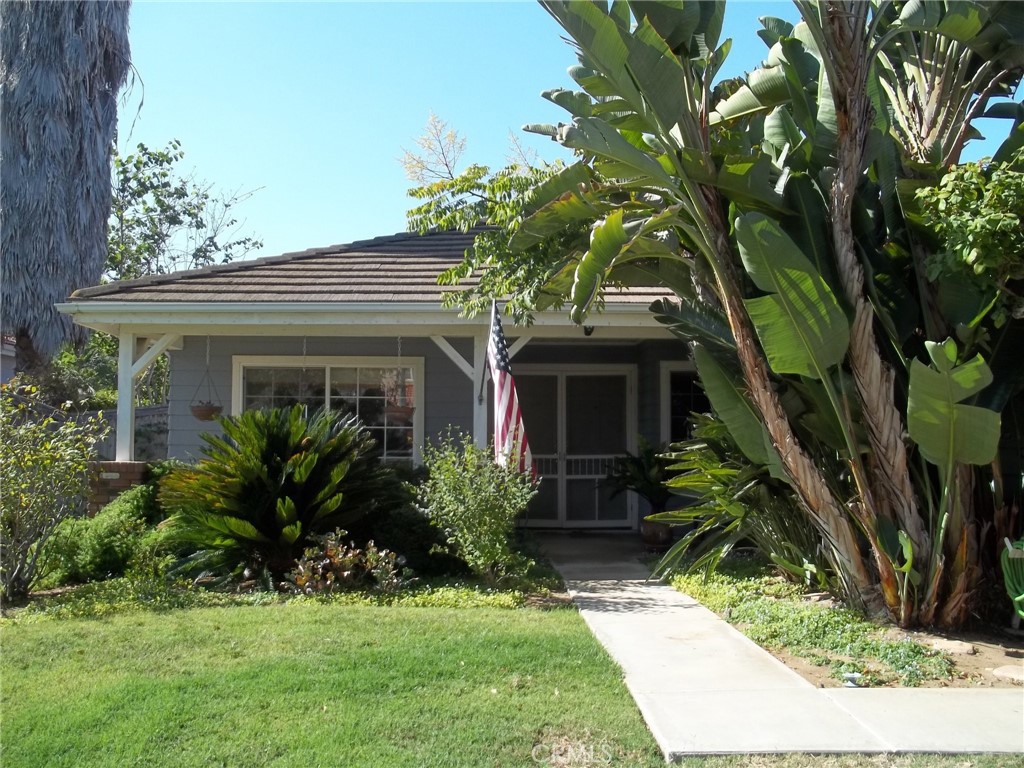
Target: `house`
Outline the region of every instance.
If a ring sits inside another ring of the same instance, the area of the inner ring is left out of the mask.
[[[6,382],[13,377],[15,370],[15,364],[16,354],[14,337],[3,336],[0,340],[0,383]]]
[[[186,459],[200,455],[201,434],[212,426],[193,417],[190,406],[208,400],[234,415],[247,408],[303,403],[355,411],[376,435],[385,460],[417,461],[424,442],[452,427],[471,433],[479,444],[487,443],[490,426],[486,352],[489,317],[466,318],[442,306],[437,274],[460,261],[474,233],[405,234],[82,289],[58,308],[81,325],[115,335],[120,340],[116,459],[125,462],[134,459],[132,381],[164,351],[171,359],[168,456]],[[686,416],[702,399],[685,346],[654,320],[647,306],[662,291],[650,288],[611,292],[602,311],[591,314],[584,328],[571,324],[565,311],[540,313],[530,328],[505,327],[530,444],[543,480],[528,523],[561,527],[636,527],[639,513],[631,493],[610,500],[601,482],[613,457],[635,448],[638,433],[656,443],[683,436]]]

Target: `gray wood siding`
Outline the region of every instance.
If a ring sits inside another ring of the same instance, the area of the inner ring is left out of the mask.
[[[423,338],[402,338],[402,357],[424,357],[425,435],[428,439],[451,424],[467,431],[471,430],[473,389],[469,380],[431,340]],[[182,349],[171,353],[171,374],[169,400],[168,457],[186,460],[200,459],[202,442],[199,434],[216,429],[216,423],[196,421],[188,408],[195,399],[206,399],[206,384],[202,384],[205,367],[206,337],[186,337]],[[230,411],[232,388],[232,359],[233,355],[295,356],[296,364],[302,364],[302,337],[247,337],[210,337],[210,371],[216,398],[224,407],[224,414]],[[394,357],[397,353],[397,340],[393,338],[310,338],[306,342],[306,355],[311,356],[369,356]],[[470,340],[449,340],[468,360],[473,347]]]
[[[513,373],[517,364],[635,364],[638,372],[638,429],[647,439],[657,444],[660,439],[659,361],[687,359],[687,347],[679,341],[645,342],[637,344],[604,344],[589,342],[560,344],[528,343],[512,360]],[[429,338],[402,338],[402,356],[424,358],[424,436],[429,442],[451,427],[467,432],[472,430],[472,405],[479,392],[481,382],[471,382]],[[216,429],[216,423],[196,421],[188,408],[195,399],[207,399],[206,384],[201,384],[205,369],[206,336],[186,337],[181,350],[171,352],[168,452],[170,458],[192,460],[201,457],[201,433]],[[295,356],[296,364],[301,364],[303,341],[301,337],[210,337],[210,372],[215,392],[212,398],[223,404],[225,413],[230,412],[232,392],[232,355]],[[306,355],[311,356],[393,357],[397,355],[397,340],[393,338],[337,338],[309,337],[306,342]],[[451,338],[449,342],[469,361],[472,354],[472,340]]]

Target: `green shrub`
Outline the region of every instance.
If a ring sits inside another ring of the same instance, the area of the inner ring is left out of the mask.
[[[323,409],[307,417],[304,406],[251,411],[218,421],[225,436],[203,435],[205,459],[196,465],[173,467],[160,482],[159,500],[171,515],[161,526],[169,545],[190,547],[201,556],[190,561],[200,567],[238,572],[246,568],[266,573],[277,582],[291,569],[315,535],[328,532],[403,501],[403,488],[391,471],[379,463],[373,439],[355,418]]]
[[[153,507],[154,488],[142,485],[124,492],[106,506],[92,518],[77,518],[64,520],[46,544],[44,555],[50,583],[57,584],[81,583],[111,578],[123,575],[140,548],[147,529],[146,514]]]
[[[285,577],[292,591],[302,594],[330,594],[334,592],[356,589],[373,589],[383,592],[394,592],[402,583],[395,553],[379,548],[371,541],[362,549],[352,543],[346,544],[344,539],[347,534],[344,530],[339,529],[331,533],[311,537],[313,546],[307,548],[292,570]]]
[[[476,447],[469,435],[457,438],[449,434],[436,446],[425,446],[424,459],[430,477],[420,486],[418,497],[421,508],[441,531],[455,554],[467,563],[474,573],[491,583],[505,577],[524,573],[531,563],[516,551],[513,542],[516,521],[524,511],[537,490],[530,475],[510,466],[505,467],[495,464],[492,451]]]
[[[469,575],[470,571],[466,563],[446,550],[447,539],[422,510],[408,504],[375,515],[352,527],[351,536],[357,542],[375,541],[378,545],[396,553],[399,557],[401,564],[419,576],[428,577]]]
[[[105,431],[105,427],[95,419],[75,421],[64,410],[48,408],[38,400],[36,390],[10,383],[0,387],[0,537],[4,545],[0,549],[0,586],[6,600],[24,599],[37,578],[46,541],[63,520],[79,514],[84,510],[89,487],[89,462],[94,456],[94,447]]]

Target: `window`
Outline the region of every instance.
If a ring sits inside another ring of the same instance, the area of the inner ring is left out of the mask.
[[[234,357],[234,412],[258,408],[283,407],[300,404],[313,408],[325,407],[356,415],[376,439],[383,459],[405,461],[417,459],[417,446],[423,441],[420,433],[421,409],[419,401],[423,366],[421,358],[305,358],[299,366],[295,357],[260,358]]]
[[[661,362],[661,396],[662,442],[674,442],[687,439],[691,436],[692,427],[690,420],[690,413],[711,413],[710,404],[702,388],[696,371],[690,362]]]

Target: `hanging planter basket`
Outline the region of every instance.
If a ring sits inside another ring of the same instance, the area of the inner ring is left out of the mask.
[[[213,421],[223,412],[223,406],[218,403],[220,399],[210,373],[210,340],[207,336],[206,343],[206,365],[203,377],[200,381],[190,405],[190,411],[194,418],[200,421],[207,422]],[[206,399],[198,400],[200,392],[205,388],[206,392]]]
[[[223,409],[221,405],[210,402],[197,402],[190,405],[190,410],[193,417],[200,421],[208,422],[213,421],[222,413]]]

